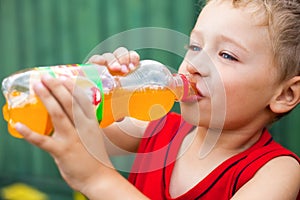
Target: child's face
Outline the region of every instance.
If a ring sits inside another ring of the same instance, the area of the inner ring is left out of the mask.
[[[233,8],[231,1],[212,1],[203,9],[191,34],[190,43],[190,47],[183,62],[180,67],[179,72],[192,74],[203,97],[198,103],[181,103],[182,114],[188,122],[202,126],[207,126],[210,122],[213,127],[217,126],[221,127],[225,121],[224,129],[233,129],[263,126],[269,121],[271,116],[267,108],[270,100],[274,94],[276,83],[276,72],[273,67],[271,46],[267,27],[261,25],[259,19],[254,19],[255,15],[251,15],[247,8]]]

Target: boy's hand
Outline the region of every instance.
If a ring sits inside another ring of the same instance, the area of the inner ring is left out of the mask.
[[[90,103],[89,99],[80,88],[77,87],[73,80],[66,78],[57,79],[50,76],[43,76],[40,81],[34,84],[33,88],[36,94],[41,100],[47,109],[52,121],[55,131],[51,137],[39,134],[34,132],[24,125],[19,123],[15,125],[16,130],[23,135],[25,140],[50,153],[54,159],[59,169],[62,176],[69,185],[74,189],[82,192],[92,199],[119,199],[123,196],[138,196],[143,198],[143,195],[116,171],[111,163],[106,151],[103,139],[103,133],[95,116],[93,107]],[[130,71],[129,66],[136,66],[139,61],[139,56],[134,52],[130,52],[123,48],[119,48],[112,54],[107,53],[101,56],[95,56],[90,62],[108,66],[109,69],[116,72],[121,71],[123,74]],[[119,189],[119,193],[111,192],[116,185],[122,185],[123,190]],[[129,68],[121,70],[124,65]]]
[[[81,190],[84,186],[89,184],[89,177],[96,176],[100,169],[106,171],[112,171],[113,169],[106,153],[102,139],[102,134],[95,116],[94,111],[87,96],[79,89],[71,79],[57,79],[50,76],[43,76],[40,83],[34,84],[33,88],[35,92],[42,101],[47,109],[52,121],[55,131],[51,137],[39,134],[34,132],[25,126],[19,123],[17,123],[15,128],[24,136],[24,139],[44,150],[50,153],[54,159],[63,177],[70,186],[77,190]],[[95,140],[97,143],[98,152],[101,152],[101,158],[88,152],[84,140],[89,138]]]
[[[73,189],[81,192],[91,199],[120,199],[126,196],[132,199],[144,199],[145,197],[132,185],[114,169],[105,149],[103,138],[103,134],[95,117],[94,111],[89,99],[74,83],[71,79],[56,79],[50,76],[43,76],[41,82],[34,85],[34,90],[49,112],[55,131],[51,137],[39,134],[34,132],[24,125],[17,123],[15,126],[18,132],[22,134],[27,141],[50,153],[54,159],[59,169],[62,176],[65,180]],[[118,184],[118,192],[112,192]]]
[[[95,55],[91,57],[88,61],[88,63],[92,63],[100,65],[104,65],[108,67],[109,71],[114,75],[118,74],[119,75],[123,75],[133,70],[138,66],[140,59],[139,55],[134,51],[128,51],[125,47],[121,47],[117,49],[112,53],[105,53],[101,55]]]

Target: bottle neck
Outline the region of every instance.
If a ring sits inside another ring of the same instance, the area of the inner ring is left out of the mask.
[[[198,100],[198,98],[197,91],[193,85],[190,80],[190,78],[188,75],[178,74],[174,74],[173,77],[174,82],[173,83],[173,87],[172,89],[175,94],[176,98],[177,101],[184,102],[193,102]]]

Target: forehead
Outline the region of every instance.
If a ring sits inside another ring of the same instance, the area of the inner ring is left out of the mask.
[[[216,18],[218,16],[227,17],[232,16],[236,17],[236,22],[240,21],[243,22],[249,22],[254,25],[261,26],[265,26],[267,25],[266,21],[267,21],[266,15],[265,8],[262,3],[258,5],[257,1],[251,1],[247,3],[242,4],[243,1],[238,1],[241,3],[237,4],[230,0],[213,0],[208,2],[201,12],[198,19],[203,15],[207,15],[212,18]]]
[[[207,2],[207,6],[209,4],[216,4],[214,5],[225,3],[232,6],[230,7],[232,7],[247,13],[251,15],[252,21],[257,23],[257,25],[268,25],[269,20],[268,19],[268,13],[267,15],[268,6],[266,2],[261,0],[208,0]]]
[[[194,28],[194,32],[198,32],[203,33],[201,37],[205,37],[209,38],[214,37],[221,35],[224,35],[237,41],[250,48],[255,46],[263,49],[266,47],[270,47],[270,41],[269,36],[268,27],[259,23],[259,19],[256,20],[252,12],[249,12],[248,7],[237,7],[233,6],[232,1],[228,1],[212,1],[207,4],[203,9],[199,16]],[[191,34],[192,40],[200,35]]]

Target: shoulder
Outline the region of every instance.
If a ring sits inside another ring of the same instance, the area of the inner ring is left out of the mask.
[[[300,186],[300,168],[299,161],[293,157],[289,156],[281,156],[273,158],[269,161],[259,169],[253,177],[241,188],[237,192],[233,199],[246,199],[250,197],[253,199],[264,199],[266,196],[269,199],[292,199],[296,199]]]
[[[288,156],[282,156],[274,158],[265,164],[256,174],[253,178],[255,180],[260,180],[260,179],[271,182],[276,185],[276,180],[278,185],[282,185],[289,186],[295,185],[299,190],[300,184],[300,167],[299,163],[294,157]],[[266,179],[269,178],[271,179]]]

